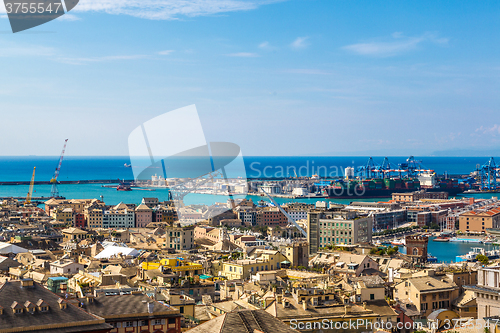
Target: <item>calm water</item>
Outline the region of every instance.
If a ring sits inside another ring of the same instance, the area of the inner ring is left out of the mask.
[[[487,250],[498,249],[498,246],[494,246],[490,244],[471,243],[451,242],[436,242],[432,241],[433,238],[429,239],[428,250],[429,253],[438,258],[438,262],[447,263],[451,263],[456,261],[456,256],[466,254],[474,248],[483,248]],[[404,247],[400,247],[400,251],[403,253],[407,253]]]
[[[318,174],[323,177],[328,176],[332,177],[342,175],[345,167],[358,167],[367,163],[368,157],[244,157],[245,170],[238,170],[239,176],[244,176],[246,172],[248,178],[283,176],[281,177],[294,176],[296,171],[298,176],[310,176],[314,174]],[[133,179],[132,168],[127,168],[123,166],[130,163],[129,157],[81,157],[69,156],[64,159],[60,173],[59,180],[88,180]],[[30,156],[26,157],[0,157],[0,181],[30,181],[34,166],[36,168],[36,180],[50,180],[58,163],[58,157],[45,157]],[[489,159],[485,157],[417,157],[418,160],[422,160],[422,166],[427,169],[432,169],[442,175],[445,171],[449,174],[467,174],[475,170],[477,164],[485,164]],[[389,161],[394,165],[405,162],[406,157],[389,157]],[[374,157],[374,163],[382,163],[383,157]]]

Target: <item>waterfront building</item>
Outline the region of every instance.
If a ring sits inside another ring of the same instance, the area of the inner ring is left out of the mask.
[[[419,262],[423,263],[427,262],[428,256],[428,237],[407,235],[405,238],[405,243],[407,254],[414,262]]]
[[[309,245],[309,253],[314,254],[321,248],[331,245],[344,245],[351,246],[360,243],[370,243],[372,239],[372,235],[373,221],[372,217],[360,216],[355,212],[351,211],[326,211],[314,210],[309,213],[307,221],[307,238]]]
[[[464,213],[459,216],[459,230],[463,232],[470,232],[485,233],[487,229],[496,229],[500,228],[500,207],[495,207],[482,210],[472,210]]]
[[[403,209],[399,209],[397,210],[387,211],[385,210],[376,212],[372,215],[373,217],[373,230],[381,230],[394,229],[407,222],[407,211]]]
[[[418,201],[422,199],[448,199],[449,195],[447,192],[428,192],[421,190],[423,191],[419,191],[404,193],[393,193],[392,196],[392,200],[396,202],[413,202]]]
[[[143,198],[141,202],[141,204],[143,204],[150,208],[153,208],[159,205],[159,199],[157,198]]]

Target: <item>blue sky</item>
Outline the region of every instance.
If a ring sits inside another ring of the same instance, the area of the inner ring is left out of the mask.
[[[208,141],[227,141],[239,144],[245,155],[427,155],[437,152],[460,155],[498,153],[500,140],[499,94],[500,62],[500,3],[492,1],[338,1],[292,0],[288,1],[184,0],[82,0],[72,12],[57,20],[24,32],[12,34],[5,14],[0,19],[0,135],[3,143],[0,155],[59,155],[64,138],[69,138],[67,153],[71,155],[128,155],[127,140],[129,133],[140,124],[162,113],[196,103]]]

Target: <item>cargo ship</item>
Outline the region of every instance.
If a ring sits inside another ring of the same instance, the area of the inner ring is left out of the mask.
[[[351,180],[347,179],[338,180],[323,188],[322,192],[330,198],[348,198],[359,197],[382,198],[391,197],[393,193],[404,193],[424,190],[427,192],[447,192],[451,197],[465,191],[465,185],[461,183],[456,179],[436,179],[435,174],[431,175],[424,174],[414,178],[376,178],[360,180],[358,179]]]

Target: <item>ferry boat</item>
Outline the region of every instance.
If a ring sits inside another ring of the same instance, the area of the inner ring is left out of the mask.
[[[405,240],[404,238],[400,239],[396,239],[396,237],[394,240],[390,242],[391,245],[396,246],[405,246]]]
[[[439,236],[435,238],[434,237],[433,241],[438,242],[448,242],[450,241],[450,237],[446,236]]]
[[[477,248],[472,248],[472,250],[466,254],[464,255],[456,256],[456,262],[462,262],[466,261],[470,262],[471,261],[475,261],[477,256],[481,254],[484,255],[490,259],[496,259],[500,258],[500,250],[493,250],[487,251],[483,248],[479,248],[475,247]]]

